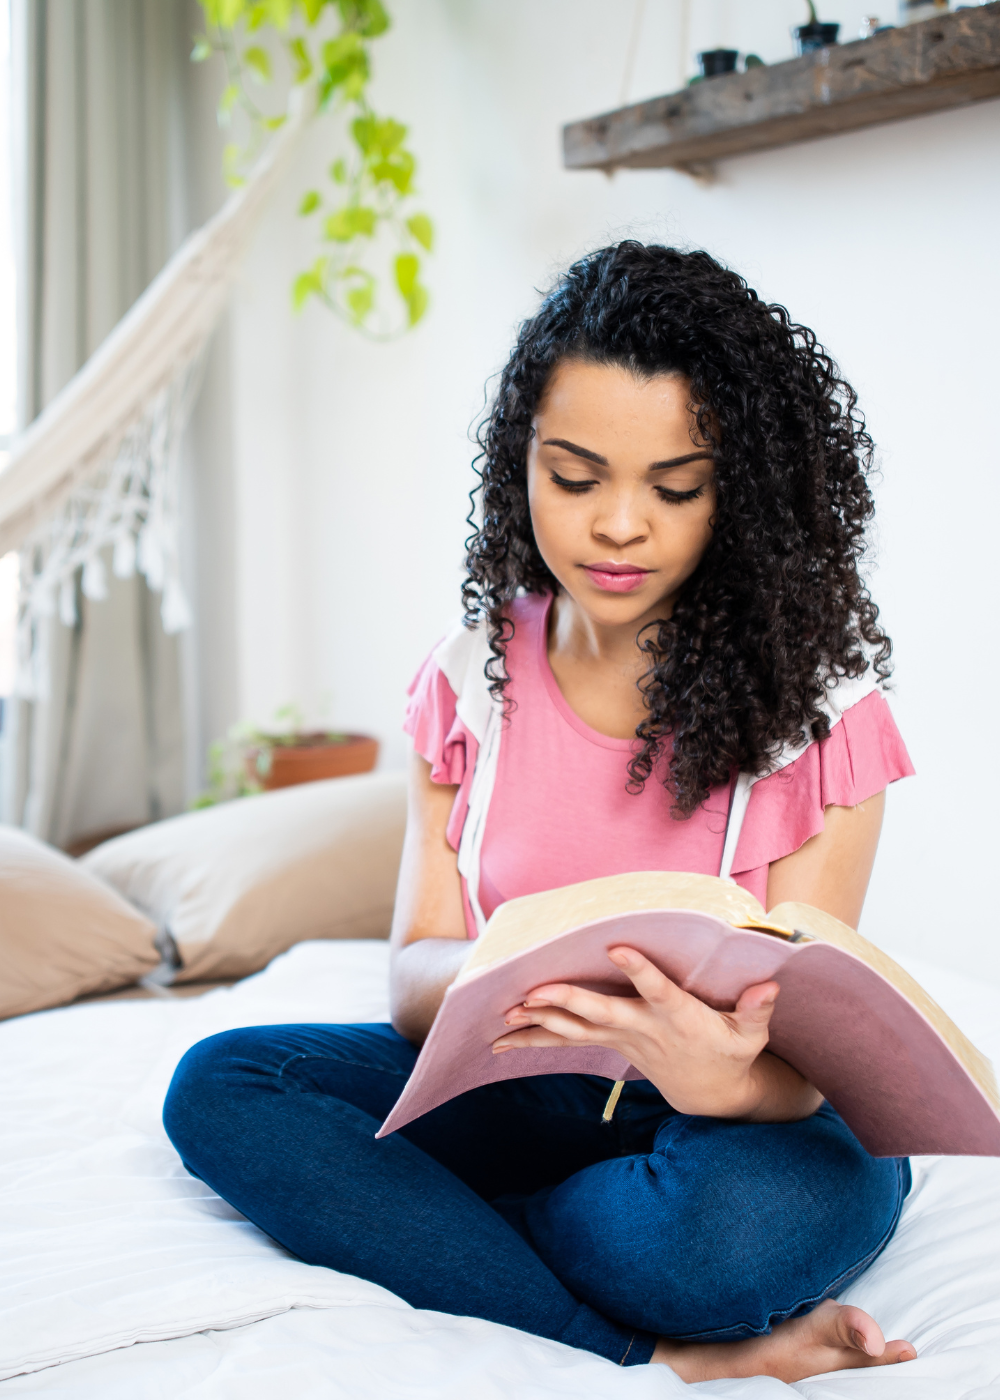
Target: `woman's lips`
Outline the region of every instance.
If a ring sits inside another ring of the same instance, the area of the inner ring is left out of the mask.
[[[622,593],[633,591],[642,584],[651,571],[628,563],[619,563],[612,561],[601,561],[595,564],[583,566],[591,579],[601,590]]]

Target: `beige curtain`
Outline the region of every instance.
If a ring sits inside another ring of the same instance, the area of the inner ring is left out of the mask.
[[[170,0],[12,0],[12,56],[19,289],[19,427],[28,424],[97,347],[182,240],[189,226],[185,197],[184,110],[191,28],[188,5]],[[49,697],[33,702],[12,702],[4,742],[4,818],[62,846],[85,834],[130,826],[182,809],[185,765],[179,641],[162,633],[158,597],[150,594],[142,577],[119,581],[108,568],[109,597],[92,603],[77,589],[77,625],[67,629],[56,618],[46,623],[51,680]]]

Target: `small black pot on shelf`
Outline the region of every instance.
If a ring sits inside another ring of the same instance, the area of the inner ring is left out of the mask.
[[[740,51],[720,48],[699,53],[697,56],[704,78],[710,78],[735,71]]]
[[[815,21],[793,28],[793,34],[799,55],[814,51],[837,44],[840,24]]]

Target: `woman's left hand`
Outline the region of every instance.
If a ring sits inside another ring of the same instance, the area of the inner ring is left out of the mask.
[[[769,1024],[780,988],[774,980],[746,988],[732,1012],[718,1012],[682,989],[635,949],[615,947],[607,955],[631,980],[639,996],[604,995],[562,983],[539,986],[522,1005],[508,1012],[505,1023],[512,1029],[493,1043],[496,1054],[515,1048],[598,1045],[616,1050],[647,1078],[677,1112],[701,1116],[764,1121],[790,1121],[811,1115],[823,1099],[790,1065],[765,1052]]]

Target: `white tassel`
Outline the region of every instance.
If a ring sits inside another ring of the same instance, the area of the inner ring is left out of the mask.
[[[136,547],[135,538],[131,531],[127,531],[115,537],[112,566],[114,575],[121,579],[128,579],[134,575],[136,566]]]
[[[165,585],[161,610],[161,619],[165,633],[171,635],[185,630],[192,625],[193,618],[190,606],[180,582],[175,578],[169,578]]]
[[[108,590],[106,572],[103,560],[99,555],[95,554],[89,558],[84,566],[82,577],[82,590],[87,599],[93,601],[102,601],[107,598]]]
[[[138,540],[138,567],[145,576],[150,589],[156,593],[164,588],[164,560],[158,532],[150,521],[140,533]]]

